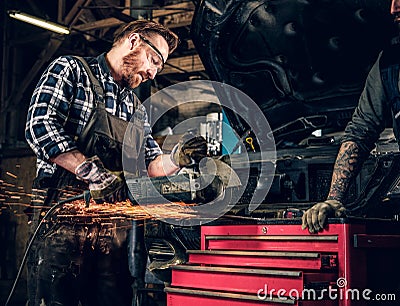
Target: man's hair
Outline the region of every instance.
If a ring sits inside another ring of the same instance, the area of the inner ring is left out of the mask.
[[[122,26],[114,32],[114,36],[113,47],[124,38],[129,36],[132,33],[137,33],[142,35],[146,37],[156,34],[160,35],[165,39],[168,45],[169,49],[169,54],[171,54],[176,48],[178,44],[179,40],[178,36],[170,30],[162,25],[156,22],[148,20],[136,20]]]

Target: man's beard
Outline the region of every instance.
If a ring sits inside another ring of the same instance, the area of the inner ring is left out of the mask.
[[[396,23],[399,27],[400,21],[400,13],[398,12],[396,12],[393,16],[394,20],[393,18],[395,25]]]
[[[121,82],[124,87],[126,87],[135,88],[139,86],[142,81],[142,79],[139,75],[138,73],[138,69],[140,62],[138,59],[138,56],[140,52],[139,50],[134,50],[136,51],[133,51],[129,54],[123,57],[122,72],[122,78]]]

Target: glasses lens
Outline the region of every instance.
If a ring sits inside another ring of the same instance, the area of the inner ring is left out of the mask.
[[[147,39],[141,35],[138,36],[155,52],[160,59],[161,60],[161,64],[156,66],[157,70],[157,73],[159,73],[163,70],[164,66],[164,58],[160,51]]]

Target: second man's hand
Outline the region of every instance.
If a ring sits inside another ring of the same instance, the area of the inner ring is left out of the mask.
[[[302,221],[302,229],[308,229],[310,233],[316,233],[323,230],[327,223],[327,217],[342,217],[346,215],[346,210],[342,203],[336,200],[327,200],[316,204],[310,208],[303,214]]]

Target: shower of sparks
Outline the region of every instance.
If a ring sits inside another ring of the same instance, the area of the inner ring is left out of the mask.
[[[7,171],[6,174],[9,176],[13,177],[15,179],[18,177],[16,175],[12,173]]]
[[[140,220],[154,218],[154,217],[163,218],[183,219],[192,218],[195,216],[195,212],[192,207],[184,203],[174,202],[176,203],[156,204],[151,204],[144,207],[137,205],[132,205],[130,201],[124,201],[111,204],[108,203],[98,204],[92,201],[87,208],[84,200],[77,200],[70,203],[65,203],[56,213],[58,220],[70,220],[84,218],[88,219],[89,218],[93,221],[98,221],[108,219],[117,219]]]
[[[153,204],[144,206],[138,205],[134,205],[128,200],[112,204],[110,203],[96,204],[92,199],[88,208],[84,200],[74,200],[76,201],[66,203],[56,210],[51,217],[61,221],[71,222],[82,221],[94,222],[121,221],[152,219],[156,218],[165,219],[174,219],[179,220],[192,218],[196,216],[196,212],[193,205],[178,202],[162,204]],[[24,192],[24,188],[0,179],[0,214],[6,211],[10,211],[17,215],[33,214],[34,212],[44,209],[41,205],[45,198],[45,193],[37,189],[28,192]],[[68,187],[62,191],[59,201],[66,200],[79,194],[83,191]],[[13,174],[7,171],[7,175],[13,178],[18,178]],[[45,211],[40,215],[44,216]]]

